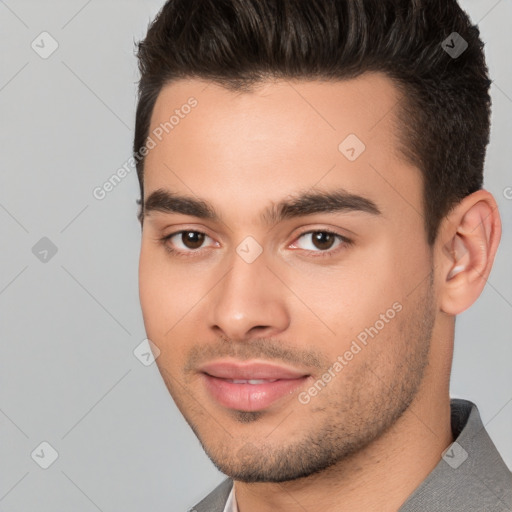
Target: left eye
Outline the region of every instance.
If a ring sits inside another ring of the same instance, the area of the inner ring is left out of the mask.
[[[332,249],[337,240],[338,243],[335,248],[347,240],[339,234],[328,231],[310,231],[299,236],[297,240],[303,239],[307,240],[306,244],[299,246],[299,248],[311,251],[317,251],[324,252]],[[296,242],[292,247],[298,245]]]

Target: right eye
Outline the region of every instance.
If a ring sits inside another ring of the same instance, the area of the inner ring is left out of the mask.
[[[206,239],[212,240],[207,234],[199,231],[191,230],[182,230],[180,231],[174,232],[160,239],[162,243],[168,252],[182,256],[191,256],[203,251],[201,248]]]

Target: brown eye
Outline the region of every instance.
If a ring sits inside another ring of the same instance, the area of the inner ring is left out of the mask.
[[[164,236],[160,241],[168,252],[183,255],[195,255],[202,252],[204,243],[205,243],[206,239],[211,239],[208,235],[202,232],[190,230],[183,230]]]
[[[184,246],[189,249],[197,249],[201,247],[204,242],[205,238],[205,234],[200,232],[192,231],[183,231],[181,234],[181,240]]]
[[[312,232],[312,241],[315,247],[322,250],[329,250],[333,245],[337,236],[332,234],[333,233],[318,231],[320,232]]]
[[[331,249],[349,242],[346,238],[330,231],[324,230],[318,230],[316,231],[307,231],[299,236],[294,245],[300,249],[304,249],[312,253],[332,253]]]

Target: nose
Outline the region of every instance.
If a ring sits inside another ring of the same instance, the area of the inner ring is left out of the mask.
[[[222,335],[230,339],[239,340],[248,340],[255,337],[274,336],[287,329],[290,323],[289,309],[286,303],[286,289],[268,267],[263,254],[250,264],[235,254],[231,268],[208,297],[212,305],[208,309],[210,316],[210,325],[217,336]]]

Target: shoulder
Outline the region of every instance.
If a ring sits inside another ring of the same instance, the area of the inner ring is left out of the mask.
[[[189,512],[223,512],[227,500],[233,486],[233,479],[227,478],[202,500],[192,508]]]
[[[400,512],[424,512],[434,510],[449,510],[465,512],[504,512],[512,510],[512,474],[501,457],[483,425],[476,405],[466,400],[451,399],[453,437],[455,441],[443,453],[440,462],[400,509]]]

